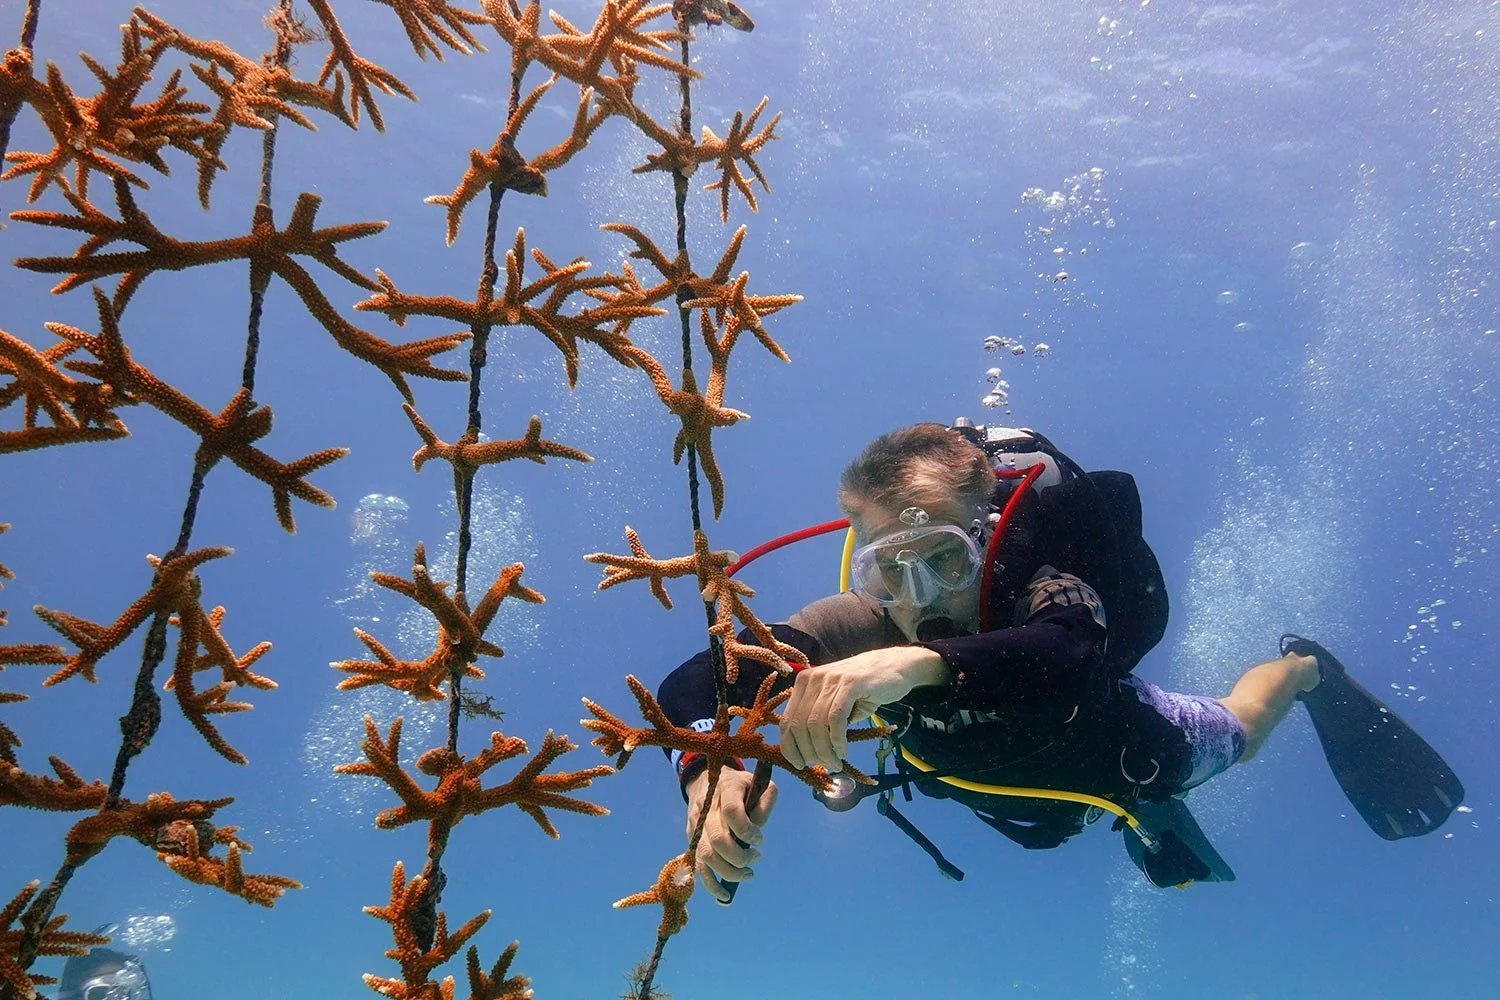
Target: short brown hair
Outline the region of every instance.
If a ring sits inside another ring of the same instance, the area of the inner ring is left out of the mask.
[[[937,423],[921,423],[881,435],[866,446],[840,477],[839,506],[852,517],[867,503],[898,512],[910,506],[932,509],[954,500],[979,515],[994,489],[993,469],[984,451],[956,431]]]

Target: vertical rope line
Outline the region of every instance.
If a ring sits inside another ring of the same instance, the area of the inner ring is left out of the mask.
[[[674,168],[672,173],[676,222],[676,242],[679,257],[687,256],[687,215],[688,176],[680,169]],[[709,631],[709,649],[714,677],[717,707],[716,715],[722,715],[729,700],[723,645],[719,635]],[[685,447],[691,524],[695,535],[702,530],[702,521],[696,447],[690,440]],[[692,370],[691,312],[684,304],[695,296],[687,285],[681,285],[675,290],[681,328],[681,347],[684,376]],[[659,933],[651,955],[641,976],[634,983],[634,1000],[647,1000],[658,995],[652,986],[669,936]],[[679,75],[680,110],[679,134],[691,142],[692,132],[691,82],[687,75]],[[678,17],[676,27],[681,34],[679,59],[683,65],[690,65],[689,27],[683,18]],[[704,828],[707,812],[706,808],[700,815],[689,842],[688,855],[694,858]],[[704,607],[707,623],[711,630],[716,621],[716,601],[705,600]]]
[[[253,264],[250,271],[250,300],[247,335],[241,385],[253,396],[256,367],[260,343],[260,323],[263,310],[265,293],[271,276],[268,269],[257,269]],[[265,113],[271,127],[264,132],[262,139],[262,156],[256,210],[257,214],[264,213],[269,219],[272,206],[272,174],[280,117],[273,111]],[[292,0],[280,0],[275,22],[277,26],[274,49],[267,59],[279,68],[285,69],[291,61],[292,41],[288,34],[292,23]]]
[[[481,380],[487,361],[487,343],[493,324],[485,317],[499,276],[496,247],[501,204],[505,188],[497,180],[489,185],[490,195],[482,253],[482,266],[476,295],[477,319],[471,327],[473,337],[469,354],[469,384],[465,440],[476,440],[482,427]],[[413,911],[410,924],[423,950],[431,949],[436,938],[437,912],[447,880],[441,865],[448,837],[428,838],[432,845],[422,872],[426,885]],[[455,500],[459,522],[455,576],[455,599],[466,612],[469,608],[466,596],[469,552],[472,546],[472,503],[475,469],[454,465]],[[456,671],[449,675],[449,697],[446,748],[457,754],[462,706],[461,673]],[[514,116],[520,100],[521,83],[528,63],[513,63],[506,125]]]
[[[153,617],[143,643],[141,663],[134,682],[130,709],[119,720],[122,738],[111,774],[111,779],[101,813],[118,808],[130,762],[147,748],[157,732],[162,718],[161,700],[154,683],[155,672],[166,657],[169,613],[159,610]],[[64,860],[47,886],[21,915],[22,938],[17,947],[16,961],[22,970],[28,969],[37,956],[42,936],[67,885],[80,866]],[[175,543],[162,562],[185,554],[190,543],[207,475],[221,457],[198,448]],[[257,291],[253,275],[242,386],[253,389],[265,281]],[[269,206],[275,148],[275,119],[263,142],[258,206]],[[274,52],[266,57],[284,67],[290,59],[291,41],[287,34],[289,19],[278,23]],[[36,32],[40,0],[29,0],[20,42],[29,51]],[[18,1000],[18,994],[11,982],[0,983],[0,1000]],[[280,0],[280,11],[290,19],[291,0]],[[9,121],[0,128],[0,139],[8,139]]]

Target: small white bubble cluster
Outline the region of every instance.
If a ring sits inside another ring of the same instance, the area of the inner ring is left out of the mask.
[[[174,919],[169,915],[132,915],[127,918],[123,926],[117,933],[117,939],[133,951],[137,952],[168,943],[175,937],[177,928]]]

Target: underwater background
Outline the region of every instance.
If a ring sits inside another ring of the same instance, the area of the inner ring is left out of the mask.
[[[732,200],[729,223],[751,228],[739,262],[761,290],[805,295],[772,324],[794,363],[744,351],[726,402],[753,417],[713,439],[730,497],[711,540],[736,551],[834,516],[838,471],[874,435],[918,420],[997,422],[1038,428],[1082,465],[1133,473],[1174,606],[1168,635],[1137,672],[1168,688],[1218,695],[1290,630],[1319,638],[1444,754],[1467,786],[1466,806],[1433,836],[1390,844],[1368,831],[1334,784],[1300,707],[1257,759],[1194,791],[1190,803],[1239,881],[1164,892],[1147,885],[1103,823],[1056,851],[1024,853],[951,804],[918,800],[905,811],[968,876],[952,883],[871,807],[834,815],[786,779],[757,872],[729,909],[694,895],[689,926],[668,945],[657,983],[680,1000],[896,996],[1351,998],[1489,995],[1500,970],[1496,739],[1500,325],[1500,3],[1466,0],[1401,4],[744,0],[757,30],[698,29],[694,119],[716,129],[767,94],[782,136],[758,157],[772,186],[756,215]],[[61,903],[77,930],[114,922],[147,965],[156,999],[371,996],[359,974],[390,975],[389,928],[359,911],[386,901],[392,861],[421,862],[423,829],[375,830],[390,790],[330,769],[360,758],[361,718],[407,716],[407,747],[438,743],[446,709],[381,689],[338,693],[328,662],[364,655],[350,629],[376,623],[402,656],[431,649],[432,617],[369,583],[369,570],[406,574],[414,542],[425,540],[437,580],[451,578],[454,515],[446,470],[410,471],[415,438],[386,379],[339,352],[283,284],[271,286],[257,395],[276,409],[276,455],[347,444],[352,453],[313,477],[340,505],[332,513],[299,504],[295,537],[267,516],[264,486],[227,470],[211,475],[194,542],[237,549],[203,574],[234,648],[274,641],[261,666],[281,686],[220,727],[252,763],[240,769],[213,755],[171,709],[154,744],[132,767],[126,793],[236,798],[222,816],[256,846],[248,866],[304,882],[270,911],[180,880],[131,844],[116,844],[77,875]],[[536,331],[496,329],[483,399],[486,429],[511,435],[537,412],[549,436],[586,449],[594,463],[506,463],[476,481],[474,570],[481,578],[518,559],[547,604],[504,606],[493,634],[507,655],[483,664],[505,731],[536,746],[550,727],[584,744],[561,767],[603,763],[577,723],[585,695],[635,722],[624,674],[651,685],[705,643],[690,584],[667,615],[641,586],[600,593],[584,552],[619,551],[625,523],[659,556],[691,550],[684,475],[648,380],[587,350],[576,390]],[[512,809],[472,818],[453,833],[443,905],[452,917],[495,909],[477,941],[487,956],[519,937],[517,965],[542,998],[615,998],[655,939],[655,909],[611,910],[683,846],[683,809],[670,768],[650,749],[583,796],[612,810],[602,820],[561,814],[556,842]],[[344,0],[340,19],[361,53],[398,74],[422,100],[381,99],[386,131],[281,128],[275,199],[280,219],[301,190],[321,194],[325,222],[388,219],[385,234],[341,247],[342,259],[417,291],[470,289],[483,225],[472,212],[451,249],[428,195],[446,190],[503,118],[510,59],[498,37],[487,54],[418,62],[386,7]],[[195,439],[141,406],[126,440],[6,455],[0,468],[7,643],[54,641],[32,603],[107,621],[136,596],[174,535]],[[596,227],[617,219],[669,234],[670,181],[629,171],[652,150],[636,133],[609,123],[539,198],[507,197],[500,226],[559,257],[615,267],[628,244]],[[196,398],[227,399],[239,371],[246,277],[238,264],[152,278],[133,299],[126,336],[136,355]],[[134,640],[99,667],[99,682],[41,690],[33,668],[10,667],[2,685],[33,696],[4,710],[29,771],[58,753],[88,778],[108,772],[133,674]],[[209,215],[195,205],[186,162],[138,196],[161,229],[187,239],[236,232],[254,197],[257,134],[233,134]],[[837,587],[834,535],[771,554],[744,573],[768,622]],[[46,0],[36,52],[80,78],[79,49],[111,58],[129,3]],[[47,295],[55,277],[0,270],[0,328],[43,346],[46,320],[95,328],[89,294]],[[57,867],[66,819],[12,808],[0,814],[0,897]],[[149,8],[194,35],[261,52],[266,2],[159,0]],[[5,258],[71,253],[71,235],[11,221],[0,235]],[[713,194],[694,193],[688,231],[700,261],[715,260],[727,236]],[[462,386],[416,383],[419,408],[458,419]],[[636,322],[630,334],[655,353],[674,350],[675,318]],[[35,117],[22,112],[9,149],[48,148]],[[666,108],[676,91],[658,74],[642,82],[642,100]],[[0,208],[24,208],[25,180],[0,184]],[[557,10],[588,25],[598,4],[559,0]],[[24,3],[0,0],[0,30],[15,31]],[[982,406],[998,366],[1009,396]],[[347,316],[355,289],[330,293]],[[490,727],[466,726],[470,750]]]

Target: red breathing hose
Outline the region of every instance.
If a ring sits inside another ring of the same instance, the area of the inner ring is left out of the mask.
[[[779,537],[753,548],[725,570],[726,576],[732,577],[742,568],[761,556],[782,547],[802,540],[849,527],[849,519],[840,519],[802,529]]]
[[[985,562],[982,572],[979,600],[980,610],[980,631],[985,632],[990,631],[989,608],[995,558],[1006,527],[1021,498],[1046,469],[1043,464],[1039,463],[1024,470],[1010,469],[994,469],[997,478],[1012,479],[1021,478],[1022,482],[1012,492],[1003,509],[999,520],[989,540],[985,554]]]

